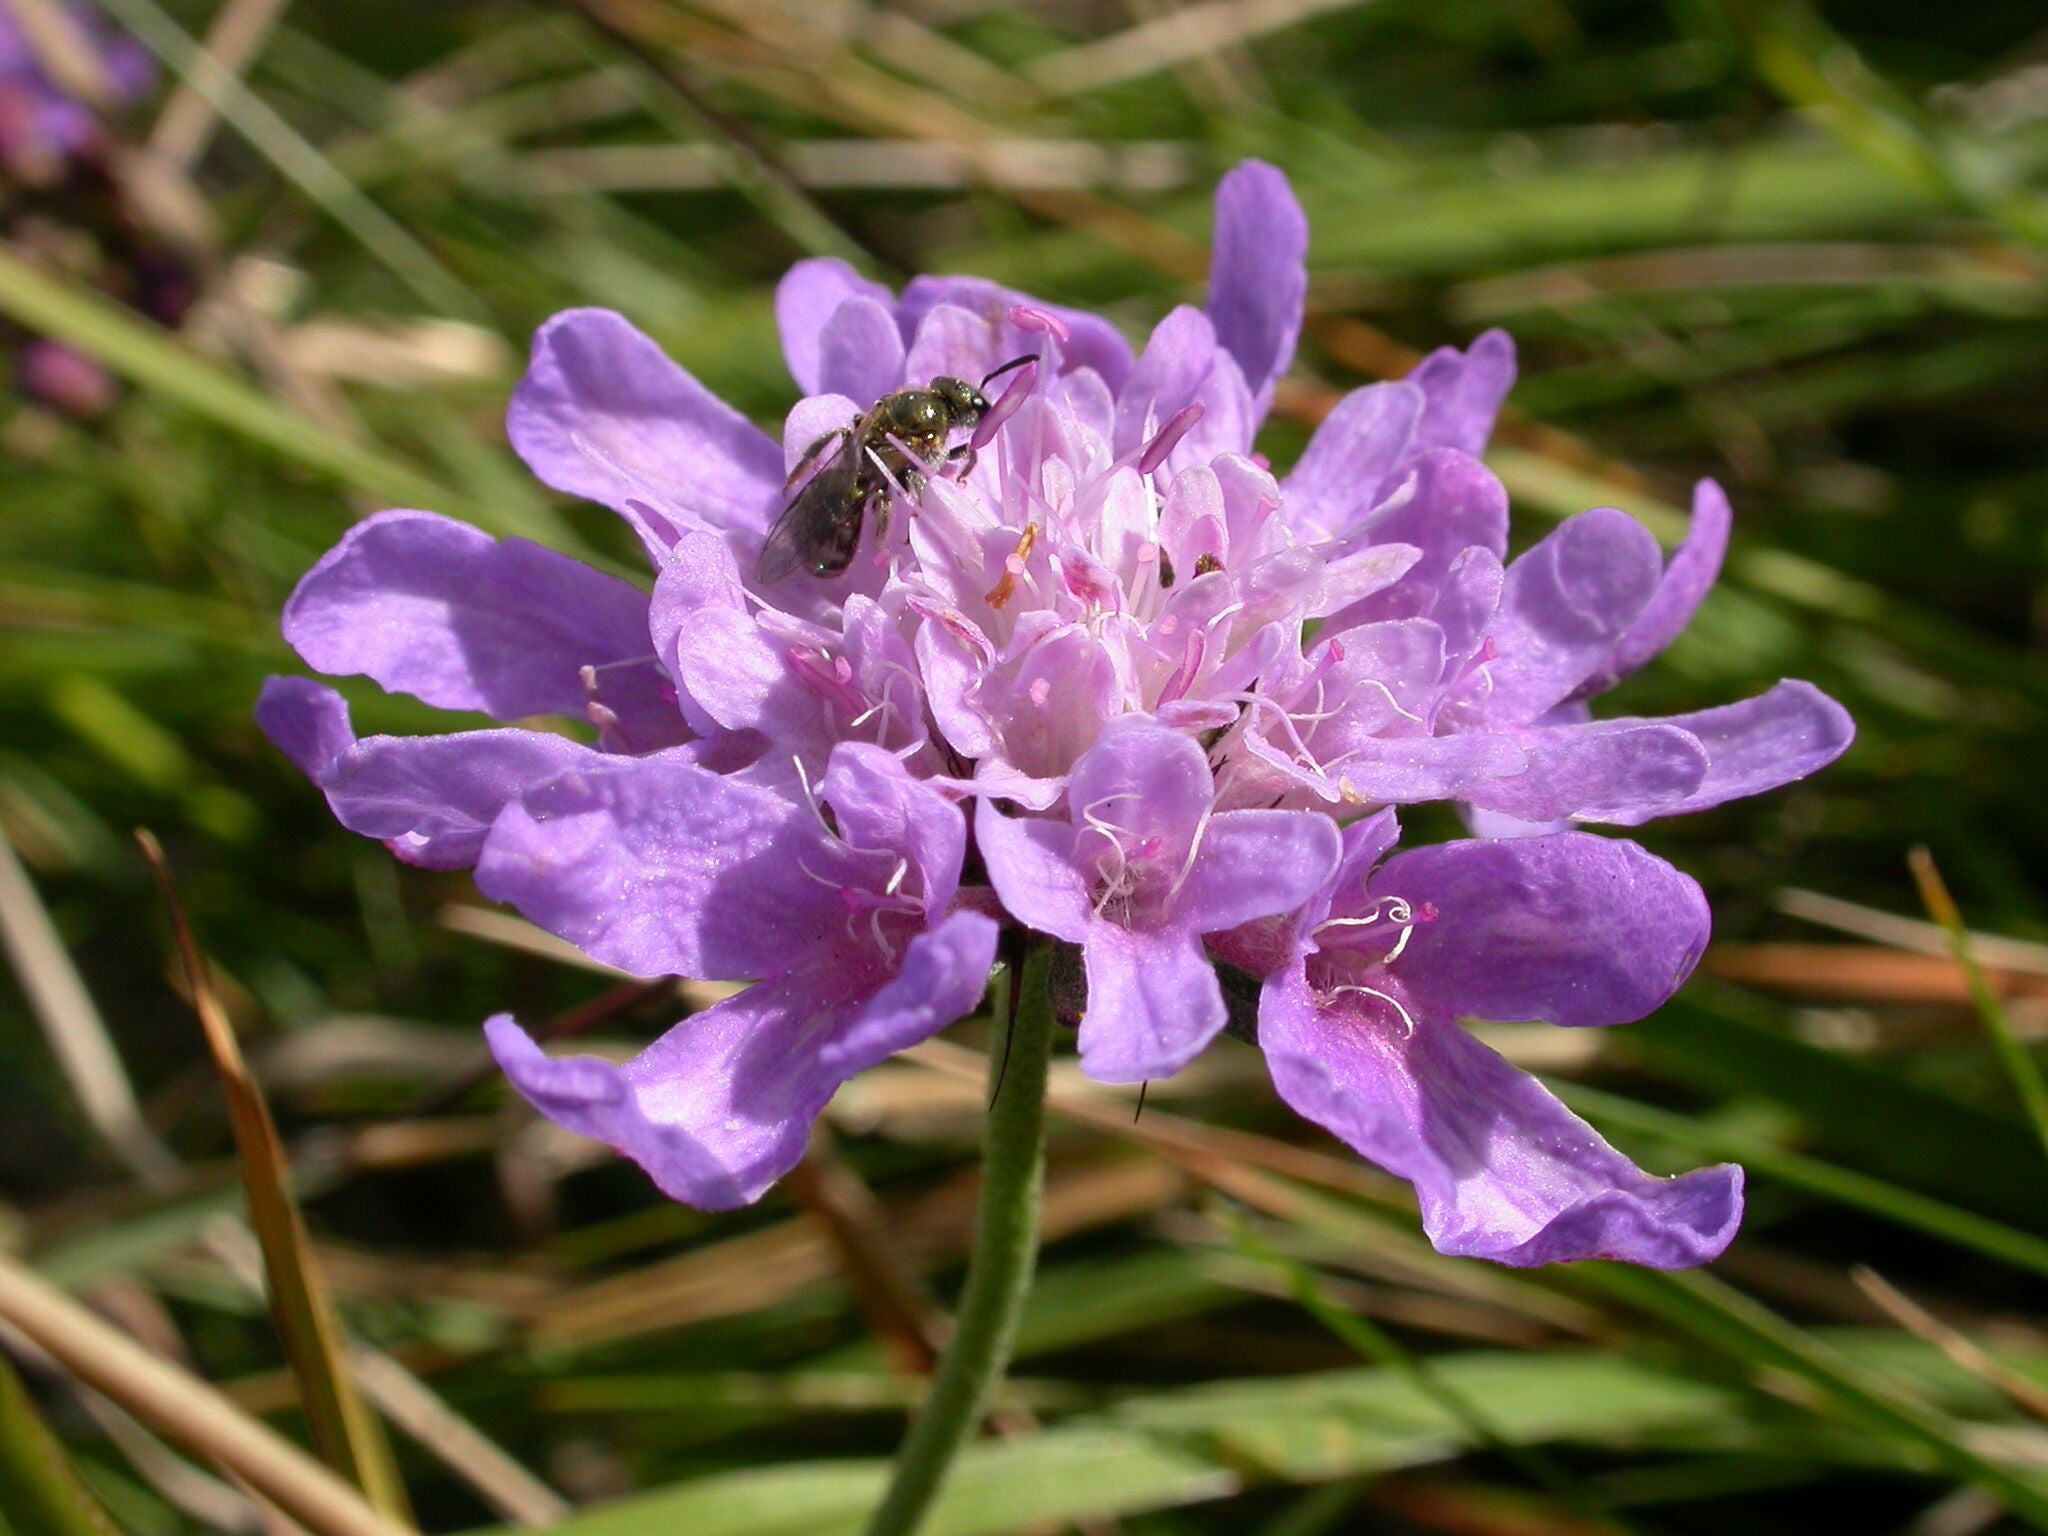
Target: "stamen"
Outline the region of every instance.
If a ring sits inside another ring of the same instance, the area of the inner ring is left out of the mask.
[[[1397,999],[1384,991],[1357,984],[1344,984],[1323,994],[1322,1001],[1326,1003],[1344,994],[1363,994],[1380,1000],[1391,1006],[1400,1017],[1404,1028],[1404,1037],[1413,1038],[1417,1028],[1415,1020]]]
[[[1001,610],[1014,596],[1017,578],[1025,573],[1027,564],[1038,537],[1039,529],[1036,522],[1027,524],[1021,538],[1013,551],[1005,560],[1005,573],[984,597],[989,606]]]
[[[1094,907],[1095,916],[1101,917],[1111,901],[1124,894],[1129,872],[1129,858],[1122,840],[1135,836],[1133,832],[1109,821],[1100,815],[1100,807],[1117,801],[1135,798],[1132,794],[1122,793],[1103,797],[1083,808],[1080,813],[1082,821],[1109,844],[1109,852],[1114,854],[1114,870],[1105,867],[1105,856],[1097,857],[1097,873],[1105,881]]]
[[[1159,430],[1146,447],[1138,462],[1139,473],[1149,475],[1157,470],[1190,429],[1202,418],[1205,408],[1202,402],[1195,401],[1174,414]]]
[[[1048,335],[1063,344],[1070,339],[1070,327],[1058,316],[1037,306],[1017,305],[1008,310],[1007,318],[1020,329]]]
[[[1411,903],[1405,898],[1394,895],[1375,899],[1367,911],[1355,917],[1326,919],[1312,931],[1318,933],[1327,928],[1356,927],[1373,926],[1384,920],[1411,930],[1417,920]]]
[[[890,487],[907,501],[914,500],[905,483],[900,477],[898,469],[892,469],[880,456],[877,450],[871,446],[865,450],[870,461],[881,474]],[[894,434],[884,434],[884,441],[911,463],[922,462],[914,452]]]
[[[984,415],[968,441],[972,449],[979,450],[992,441],[998,431],[1020,408],[1035,386],[1038,374],[1038,362],[1034,360],[1019,369],[1013,381]]]
[[[1175,896],[1190,875],[1197,858],[1210,821],[1215,812],[1215,806],[1213,802],[1205,808],[1200,817],[1181,868],[1168,890],[1168,901]]]
[[[832,820],[827,815],[817,796],[801,757],[792,753],[792,763],[799,782],[804,801],[825,831],[835,839],[839,836]]]

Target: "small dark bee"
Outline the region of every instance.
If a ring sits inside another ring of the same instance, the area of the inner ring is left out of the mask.
[[[772,585],[801,567],[815,577],[828,578],[843,574],[855,555],[868,508],[875,510],[878,539],[884,532],[897,486],[914,498],[922,493],[928,475],[952,464],[962,477],[972,470],[977,452],[971,443],[947,448],[950,433],[979,424],[992,407],[983,391],[995,378],[1036,360],[1029,355],[1011,360],[984,377],[979,387],[954,377],[936,377],[924,388],[902,390],[885,396],[848,426],[823,434],[804,451],[784,487],[793,488],[815,462],[824,461],[790,499],[767,535],[755,569],[759,585]]]

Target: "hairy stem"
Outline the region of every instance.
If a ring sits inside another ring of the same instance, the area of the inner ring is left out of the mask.
[[[925,1402],[898,1454],[887,1491],[867,1526],[867,1536],[911,1536],[919,1529],[954,1458],[973,1431],[1007,1363],[1036,1260],[1044,1164],[1044,1112],[1053,1016],[1047,985],[1050,952],[1040,946],[1012,985],[1022,988],[1006,1042],[996,1041],[990,1057],[991,1082],[996,1086],[987,1121],[977,1237],[953,1332],[934,1374]]]

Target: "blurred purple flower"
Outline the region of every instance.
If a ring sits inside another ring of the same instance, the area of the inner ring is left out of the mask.
[[[17,353],[14,366],[16,383],[23,393],[55,410],[81,420],[92,421],[106,414],[118,399],[119,385],[112,375],[94,360],[61,343],[42,338],[31,338]]]
[[[0,6],[0,166],[10,176],[35,186],[55,182],[75,159],[99,151],[104,137],[100,111],[117,109],[140,99],[156,84],[156,63],[138,40],[114,28],[95,8],[82,4],[65,4],[48,9],[49,23],[67,28],[70,35],[55,44],[72,50],[83,69],[96,76],[105,99],[97,105],[59,79],[46,64],[48,41],[36,38],[10,8]]]
[[[272,680],[258,716],[350,827],[431,868],[476,867],[480,887],[611,966],[758,983],[676,1029],[629,1065],[550,1060],[506,1017],[488,1026],[507,1073],[545,1114],[627,1151],[676,1197],[715,1207],[752,1199],[788,1166],[839,1081],[977,1006],[1001,920],[1080,946],[1088,987],[1080,1061],[1096,1078],[1127,1083],[1178,1070],[1227,1023],[1214,956],[1264,981],[1259,1034],[1284,1098],[1419,1188],[1430,1234],[1443,1249],[1525,1264],[1597,1254],[1656,1264],[1700,1263],[1725,1245],[1740,1212],[1734,1169],[1652,1180],[1455,1025],[1461,1014],[1605,1025],[1640,1018],[1684,980],[1706,938],[1706,908],[1695,885],[1636,846],[1571,832],[1417,850],[1387,861],[1395,804],[1456,799],[1482,824],[1519,834],[1700,809],[1808,774],[1847,746],[1847,717],[1805,683],[1673,721],[1591,720],[1585,702],[1645,663],[1682,628],[1713,579],[1728,535],[1726,502],[1704,485],[1690,540],[1666,566],[1649,534],[1618,511],[1585,513],[1506,566],[1506,495],[1477,458],[1515,372],[1511,345],[1497,332],[1343,401],[1283,481],[1250,450],[1301,327],[1307,227],[1280,173],[1252,163],[1223,181],[1208,307],[1175,309],[1136,354],[1107,322],[971,278],[918,278],[898,296],[833,261],[800,263],[776,295],[786,357],[803,390],[777,445],[609,311],[569,311],[544,326],[508,415],[513,444],[547,484],[617,509],[657,566],[653,591],[423,512],[389,512],[360,525],[306,577],[285,611],[285,633],[309,663],[503,725],[423,739],[356,738],[339,694],[304,679]],[[757,580],[757,558],[804,448],[892,391],[947,375],[973,380],[1019,356],[1033,360],[977,436],[978,462],[903,494],[884,534],[873,517],[845,575]],[[516,724],[534,714],[583,718],[591,743]]]

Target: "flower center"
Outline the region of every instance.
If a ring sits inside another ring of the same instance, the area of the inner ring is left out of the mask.
[[[1328,918],[1310,931],[1321,947],[1310,957],[1310,983],[1318,1008],[1333,1011],[1346,996],[1367,996],[1391,1008],[1401,1022],[1404,1038],[1413,1036],[1417,1026],[1413,1017],[1396,993],[1368,983],[1383,980],[1406,949],[1417,925],[1435,921],[1439,914],[1433,903],[1423,903],[1419,909],[1405,897],[1390,895],[1369,900],[1363,910],[1353,914]],[[1367,946],[1391,935],[1394,941],[1384,953],[1373,953]]]

